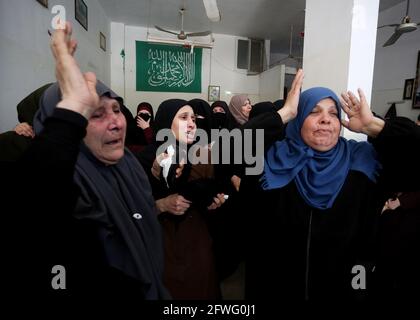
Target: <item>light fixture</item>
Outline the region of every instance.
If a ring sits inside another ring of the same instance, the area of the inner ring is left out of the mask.
[[[203,48],[207,48],[212,49],[213,47],[213,43],[207,43],[195,41],[187,40],[171,39],[165,38],[161,38],[148,35],[147,40],[149,42],[154,43],[167,44],[176,45],[194,48],[192,47]]]
[[[216,0],[203,0],[204,5],[205,7],[206,13],[209,19],[214,22],[218,22],[221,20],[221,16],[218,8]]]

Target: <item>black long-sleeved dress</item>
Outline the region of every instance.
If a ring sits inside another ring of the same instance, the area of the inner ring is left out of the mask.
[[[420,143],[420,129],[407,119],[399,118],[391,121],[387,121],[384,128],[377,138],[371,140],[378,154],[383,167],[378,182],[374,183],[363,174],[356,171],[350,171],[331,209],[323,210],[313,208],[306,204],[293,181],[284,187],[264,192],[258,185],[258,177],[245,177],[241,185],[242,206],[246,222],[245,238],[246,272],[246,298],[253,299],[315,301],[362,299],[375,288],[375,238],[378,219],[390,185],[412,190],[418,187],[419,175],[416,166],[419,160],[412,152]],[[274,112],[262,115],[248,122],[243,128],[264,128],[266,150],[274,141],[282,139],[284,126],[279,115]],[[360,270],[358,266],[362,266],[366,272],[365,282],[360,282]],[[366,289],[353,289],[362,285],[366,284]]]
[[[124,232],[111,224],[102,224],[97,221],[77,218],[73,215],[81,190],[74,182],[74,171],[80,148],[80,143],[86,132],[87,121],[81,115],[68,110],[56,109],[52,117],[46,120],[44,130],[35,139],[19,162],[1,166],[3,185],[7,186],[6,192],[2,193],[4,205],[2,209],[3,227],[1,246],[3,259],[1,277],[2,289],[8,292],[8,300],[17,301],[27,298],[90,296],[116,299],[121,298],[129,298],[138,301],[144,299],[150,285],[132,277],[115,268],[111,267],[104,250],[127,253],[126,245],[119,233]],[[54,277],[64,273],[52,269],[57,265],[65,267],[65,283]],[[156,294],[154,299],[165,299],[170,297],[161,292]],[[53,281],[64,286],[65,290],[54,290]],[[130,254],[124,254],[128,261],[120,261],[125,265],[130,264]],[[108,238],[105,242],[97,235],[106,233]],[[163,255],[163,250],[152,254]],[[145,192],[151,186],[144,185]],[[144,241],[154,241],[157,239],[144,239]],[[159,239],[161,233],[153,235]],[[149,206],[154,207],[153,199]]]

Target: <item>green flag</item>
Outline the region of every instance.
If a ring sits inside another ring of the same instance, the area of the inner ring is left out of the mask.
[[[136,91],[143,91],[174,92],[190,92],[201,93],[201,75],[202,53],[202,48],[195,48],[191,53],[191,49],[176,46],[157,44],[152,44],[142,41],[136,41]]]

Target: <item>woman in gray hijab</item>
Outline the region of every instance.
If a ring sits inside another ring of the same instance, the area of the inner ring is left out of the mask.
[[[235,123],[235,127],[239,127],[246,123],[248,121],[250,110],[251,112],[252,108],[250,100],[246,94],[240,94],[232,97],[229,104],[229,109],[230,113],[232,116]]]
[[[73,56],[75,49],[75,40],[70,40],[71,27],[68,23],[65,30],[58,30],[53,34],[51,47],[56,61],[56,73],[58,82],[48,88],[41,99],[40,108],[35,116],[34,125],[36,133],[41,139],[48,134],[52,139],[52,143],[58,151],[66,149],[68,153],[76,153],[73,180],[76,197],[74,208],[60,208],[65,211],[71,211],[68,217],[62,220],[60,226],[64,225],[63,220],[69,223],[64,226],[70,238],[65,240],[69,255],[60,254],[56,262],[50,257],[51,262],[57,264],[67,262],[69,279],[67,281],[68,288],[82,293],[91,290],[102,293],[125,294],[142,299],[168,299],[169,295],[162,282],[163,262],[163,250],[160,227],[156,217],[155,205],[148,180],[140,164],[124,146],[126,130],[126,121],[121,111],[122,99],[102,83],[97,81],[93,73],[82,74]],[[79,140],[68,132],[61,132],[60,142],[53,134],[60,131],[59,123],[63,126],[79,126]],[[50,153],[57,158],[57,175],[61,176],[61,165],[65,171],[71,161]],[[84,126],[86,134],[81,142]],[[62,212],[57,210],[57,217]]]

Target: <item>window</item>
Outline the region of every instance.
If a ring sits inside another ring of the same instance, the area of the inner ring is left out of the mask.
[[[247,74],[257,74],[263,71],[264,53],[264,40],[254,39],[237,39],[237,50],[236,65],[237,69],[242,69],[247,70]]]
[[[249,44],[249,40],[238,39],[237,44],[237,68],[240,69],[248,69],[248,62]]]

